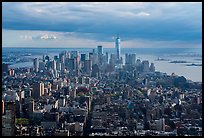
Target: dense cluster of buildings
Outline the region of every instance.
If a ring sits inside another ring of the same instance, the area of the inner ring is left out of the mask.
[[[9,69],[8,65],[3,63],[2,68],[2,135],[7,136],[80,136],[86,135],[91,136],[143,136],[154,135],[167,136],[171,135],[175,136],[180,135],[202,135],[202,84],[188,81],[184,77],[176,76],[175,74],[169,75],[159,72],[155,72],[154,64],[146,60],[142,61],[136,58],[136,54],[125,54],[125,64],[120,54],[120,39],[118,35],[116,39],[116,54],[103,53],[103,47],[99,46],[91,52],[87,53],[79,53],[79,51],[65,51],[60,53],[52,59],[47,55],[43,55],[43,59],[35,58],[33,62],[33,68],[23,68]]]

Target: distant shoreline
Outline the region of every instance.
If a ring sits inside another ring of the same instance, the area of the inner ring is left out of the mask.
[[[6,48],[12,48],[27,49],[88,49],[86,48],[91,49],[95,49],[95,47],[2,47],[3,49]],[[129,48],[133,49],[131,48],[136,49],[203,49],[201,48],[196,48],[182,47],[183,48],[179,47],[177,48],[169,47],[121,47],[121,49],[131,49]],[[112,49],[115,49],[115,47],[103,47],[106,49],[110,49],[108,48]]]
[[[202,64],[197,64],[191,63],[193,64],[186,64],[186,66],[202,66]]]
[[[189,63],[187,61],[183,61],[178,60],[174,61],[170,61],[169,63]]]

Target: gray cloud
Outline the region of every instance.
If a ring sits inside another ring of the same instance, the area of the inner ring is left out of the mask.
[[[202,7],[202,3],[186,3],[178,2],[163,3],[139,2],[116,2],[112,3],[102,2],[99,3],[95,2],[70,2],[66,3],[60,2],[50,2],[48,3],[38,2],[28,3],[25,2],[21,3],[3,3],[2,8],[2,29],[21,30],[34,30],[47,31],[64,32],[63,36],[70,36],[72,32],[72,36],[89,39],[97,41],[111,42],[112,41],[111,37],[118,33],[120,33],[124,40],[142,39],[156,41],[201,41],[202,31]],[[49,41],[53,37],[47,37]]]

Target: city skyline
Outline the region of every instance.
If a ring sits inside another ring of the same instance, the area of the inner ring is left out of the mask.
[[[201,48],[202,24],[201,3],[190,3],[174,2],[166,3],[136,2],[132,3],[128,2],[120,3],[121,2],[112,3],[102,2],[98,3],[94,2],[83,2],[79,3],[71,2],[65,3],[61,2],[55,3],[43,3],[39,2],[27,3],[4,3],[2,5],[2,28],[3,42],[2,47],[46,47],[55,48],[60,47],[64,48],[69,47],[88,47],[93,48],[98,45],[101,45],[105,48],[115,48],[114,42],[118,32],[120,34],[122,43],[121,48],[130,47],[138,48],[137,47],[163,48],[170,47],[175,48],[180,47]]]
[[[2,107],[2,136],[202,136],[202,37],[202,18],[201,9],[202,3],[172,2],[165,3],[139,2],[110,3],[106,2],[47,2],[12,2],[5,2],[1,4],[3,9],[2,26]]]
[[[167,62],[168,64],[177,63],[186,63],[186,61],[170,61],[166,59],[159,58],[153,62],[146,59],[139,59],[135,53],[126,53],[124,62],[118,61],[118,49],[114,49],[115,53],[103,52],[103,46],[98,45],[95,49],[90,49],[86,53],[75,50],[67,50],[55,51],[54,57],[44,51],[40,55],[34,51],[27,53],[26,48],[15,54],[17,48],[7,48],[11,50],[4,53],[2,67],[2,135],[5,136],[202,136],[202,82],[196,82],[188,79],[184,76],[179,75],[175,72],[168,74],[157,69],[156,62]],[[30,60],[34,66],[28,66],[15,68],[9,67],[11,62],[15,63],[19,62],[25,64]],[[202,66],[202,64],[193,64],[193,66]],[[118,45],[119,40],[116,38],[116,45]],[[198,57],[194,54],[193,58]],[[174,68],[167,65],[167,67]]]

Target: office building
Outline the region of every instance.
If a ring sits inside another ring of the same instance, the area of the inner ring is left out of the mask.
[[[108,65],[109,61],[109,55],[107,51],[105,57],[105,61]]]
[[[93,52],[89,52],[89,59],[92,60],[93,56]]]
[[[116,63],[117,58],[115,54],[111,54],[109,64],[113,65],[117,64]]]
[[[76,59],[76,70],[80,69],[80,56],[77,56]]]
[[[165,131],[165,120],[166,119],[162,118],[158,120],[150,121],[149,125],[150,123],[150,130],[164,131]]]
[[[59,59],[61,63],[65,63],[65,57],[64,53],[60,53],[59,55]]]
[[[59,71],[63,70],[62,69],[62,62],[61,64],[58,60],[56,63],[56,69]]]
[[[130,54],[130,64],[132,65],[136,65],[136,54]]]
[[[86,54],[81,54],[81,61],[83,61],[83,62],[87,59]]]
[[[71,89],[70,94],[70,98],[73,99],[76,97],[76,88],[72,88],[74,89]]]
[[[94,64],[92,67],[92,72],[91,76],[94,77],[98,77],[99,75],[99,68],[97,64]]]
[[[99,64],[102,64],[102,59],[103,51],[103,47],[102,46],[98,46],[97,51],[98,49],[98,58]]]
[[[67,58],[71,58],[71,54],[67,51],[64,51],[63,53],[66,59]],[[73,53],[74,53],[74,52],[73,51]]]
[[[54,59],[52,62],[52,69],[55,70],[56,70],[56,61]]]
[[[54,56],[54,60],[57,61],[58,60],[58,56]]]
[[[3,63],[2,66],[2,73],[4,73],[8,74],[8,64]]]
[[[47,70],[53,69],[52,68],[52,61],[47,61]]]
[[[39,62],[39,71],[43,70],[44,72],[45,68],[45,62]]]
[[[126,53],[125,56],[125,64],[128,65],[136,65],[136,54],[130,54]]]
[[[15,114],[16,110],[15,112],[16,107],[15,102],[7,102],[7,107],[5,111],[5,115],[3,116],[2,117],[2,136],[15,136],[15,126],[16,112]]]
[[[42,82],[40,82],[40,91],[41,95],[44,95],[44,83]]]
[[[14,75],[15,77],[15,73],[14,69],[10,69],[9,71],[9,75],[13,77]]]
[[[42,82],[38,83],[34,83],[33,85],[33,89],[32,96],[34,99],[38,99],[39,98],[43,95],[44,95],[44,83]]]
[[[35,58],[34,61],[34,71],[37,72],[38,72],[39,68],[39,65],[38,58]]]
[[[68,68],[69,64],[69,58],[65,58],[65,63],[64,61],[65,68]]]
[[[130,56],[127,52],[125,55],[125,64],[127,65],[131,63],[129,63],[130,61]]]
[[[102,46],[98,46],[98,50],[97,48],[98,52],[98,54],[100,57],[103,53],[103,47]]]
[[[70,58],[72,59],[68,59],[68,69],[72,70],[76,70],[77,63],[75,62],[77,62],[76,59],[77,58]]]
[[[155,72],[155,68],[154,63],[151,63],[150,68],[150,72]]]
[[[142,61],[143,72],[149,72],[149,61],[147,60],[143,60],[145,61]]]
[[[116,38],[115,44],[116,50],[116,56],[117,60],[120,60],[120,40],[119,33]]]
[[[98,56],[94,48],[93,51],[93,56],[91,60],[92,62],[92,64],[98,64]]]
[[[75,58],[79,56],[79,51],[71,51],[71,58]]]
[[[4,113],[5,108],[3,107],[5,107],[3,98],[2,101],[2,116]]]
[[[84,65],[84,69],[87,74],[91,74],[90,73],[92,69],[92,61],[90,60],[85,60]]]
[[[29,103],[29,112],[32,113],[34,112],[34,100],[32,99]]]

